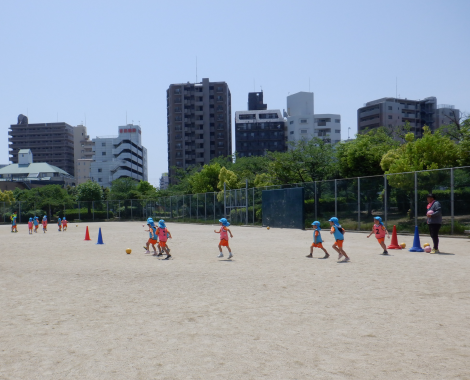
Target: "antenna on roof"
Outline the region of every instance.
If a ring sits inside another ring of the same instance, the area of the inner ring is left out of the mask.
[[[397,97],[397,76],[396,78],[396,99]]]
[[[197,67],[198,64],[197,59],[197,55],[196,57],[196,84],[198,80],[197,78],[198,76]]]

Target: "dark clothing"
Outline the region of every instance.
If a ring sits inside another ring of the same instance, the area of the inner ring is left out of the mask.
[[[428,224],[430,235],[433,241],[433,248],[438,250],[439,240],[438,234],[441,227],[441,224]]]
[[[437,224],[441,225],[442,223],[442,217],[441,206],[439,202],[435,200],[431,207],[426,211],[429,211],[431,210],[435,213],[431,216],[427,216],[427,224]]]

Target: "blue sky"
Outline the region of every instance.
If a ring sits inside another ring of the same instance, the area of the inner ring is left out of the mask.
[[[127,122],[141,123],[144,146],[148,149],[149,181],[156,185],[162,172],[167,171],[166,116],[166,90],[169,84],[196,80],[196,55],[199,80],[204,77],[228,83],[232,94],[232,111],[246,110],[247,92],[262,89],[269,108],[285,108],[287,94],[310,89],[315,93],[315,113],[341,113],[343,139],[347,138],[349,126],[352,137],[357,130],[356,111],[367,101],[395,94],[395,81],[398,77],[398,95],[414,100],[436,95],[439,103],[452,104],[464,111],[470,112],[469,27],[470,1],[464,0],[328,1],[244,1],[99,1],[5,1],[0,6],[0,163],[8,163],[8,125],[15,123],[18,114],[28,112],[30,123],[60,121],[75,125],[85,122],[91,137],[117,134],[118,126]]]

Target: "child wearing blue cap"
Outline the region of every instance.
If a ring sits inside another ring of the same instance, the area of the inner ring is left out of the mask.
[[[45,214],[42,219],[43,232],[45,233],[47,230],[47,217]]]
[[[62,220],[62,230],[65,231],[67,230],[68,222],[66,219],[65,215]]]
[[[166,252],[166,256],[164,260],[166,260],[170,258],[170,256],[171,258],[169,246],[168,248],[167,243],[168,238],[172,238],[171,234],[167,228],[165,223],[163,219],[158,221],[158,227],[156,231],[159,241],[159,245],[162,250]]]
[[[28,222],[28,226],[29,234],[32,234],[33,232],[33,218],[30,217]]]
[[[61,218],[59,216],[58,221],[58,231],[61,232],[62,230]]]
[[[339,256],[338,255],[338,259],[339,261],[343,255],[344,257],[343,263],[344,262],[350,261],[350,259],[346,253],[343,248],[344,239],[344,235],[345,231],[341,226],[337,217],[333,217],[329,219],[329,220],[331,227],[330,235],[331,234],[333,234],[335,238],[335,242],[332,247],[334,249],[338,252]]]
[[[13,232],[17,233],[18,232],[17,227],[17,214],[15,213],[13,213],[10,218],[11,220],[11,230],[12,234]]]
[[[310,258],[312,258],[313,250],[313,248],[318,248],[322,249],[325,253],[325,255],[322,259],[326,259],[330,256],[322,244],[322,240],[320,232],[321,230],[320,223],[319,221],[315,221],[312,223],[312,227],[314,231],[313,236],[313,242],[310,248],[310,254],[305,257]]]
[[[381,217],[375,217],[374,219],[374,223],[372,227],[372,232],[366,237],[368,238],[374,233],[377,240],[380,245],[383,249],[384,250],[383,255],[388,255],[388,252],[385,244],[384,243],[386,233],[388,237],[390,240],[390,236],[387,230],[382,221]]]
[[[37,233],[39,222],[38,218],[36,215],[33,220],[34,228],[34,232]]]
[[[224,246],[228,248],[229,254],[228,259],[231,259],[233,256],[232,252],[230,248],[229,243],[228,234],[230,234],[230,237],[233,238],[233,236],[229,228],[230,224],[227,220],[226,218],[221,218],[219,221],[220,227],[219,231],[214,230],[215,233],[219,233],[220,235],[220,241],[218,246],[219,250],[219,255],[216,257],[220,258],[223,257],[222,248]]]

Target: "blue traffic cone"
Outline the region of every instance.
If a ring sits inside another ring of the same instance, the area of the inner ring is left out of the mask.
[[[96,244],[104,244],[103,241],[102,237],[101,228],[99,228],[99,231],[98,240]]]
[[[424,249],[421,247],[420,242],[419,234],[418,230],[418,226],[415,226],[415,232],[413,246],[408,250],[411,252],[424,252]]]

